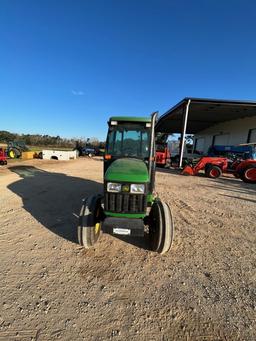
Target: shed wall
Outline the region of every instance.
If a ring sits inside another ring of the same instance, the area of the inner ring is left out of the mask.
[[[250,117],[241,119],[224,122],[213,126],[209,128],[202,131],[195,135],[195,141],[198,140],[203,153],[207,153],[208,149],[214,143],[214,138],[219,145],[218,141],[226,142],[221,144],[235,145],[245,143],[247,143],[249,131],[256,128],[256,116]],[[255,140],[250,142],[256,142]],[[194,149],[197,149],[196,145]]]

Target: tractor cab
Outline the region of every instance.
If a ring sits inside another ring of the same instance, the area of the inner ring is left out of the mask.
[[[107,233],[140,237],[148,235],[151,249],[160,253],[165,253],[170,249],[173,238],[173,225],[171,213],[169,206],[154,195],[155,175],[155,132],[156,112],[150,117],[110,117],[108,124],[108,130],[104,160],[104,195],[95,195],[86,199],[83,204],[80,216],[80,222],[78,232],[78,238],[81,244],[87,248],[94,245],[98,238],[101,230]]]
[[[134,118],[133,120],[126,118],[122,118],[121,121],[118,117],[114,117],[109,119],[109,127],[107,139],[107,152],[111,153],[117,157],[134,157],[142,159],[148,159],[150,150],[151,124],[151,118]],[[134,121],[136,119],[139,121]]]
[[[154,165],[153,161],[154,153],[154,138],[152,126],[154,123],[151,118],[145,118],[137,117],[133,118],[125,117],[111,117],[108,123],[109,124],[104,161],[104,176],[106,181],[111,181],[113,180],[127,183],[129,180],[139,182],[147,183],[154,178]]]

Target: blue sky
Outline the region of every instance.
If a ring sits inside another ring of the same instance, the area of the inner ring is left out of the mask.
[[[83,0],[0,0],[0,130],[7,130],[20,133],[38,133],[56,135],[67,137],[97,137],[104,140],[106,134],[108,117],[112,115],[147,115],[157,110],[162,114],[173,105],[186,96],[236,99],[256,99],[255,89],[256,69],[256,5],[255,1],[219,0],[184,1],[158,0]]]

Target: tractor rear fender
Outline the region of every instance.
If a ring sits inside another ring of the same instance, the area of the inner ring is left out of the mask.
[[[239,175],[241,175],[242,174],[244,169],[251,165],[256,165],[256,160],[252,160],[248,159],[249,160],[245,160],[239,163],[235,169],[235,172]]]

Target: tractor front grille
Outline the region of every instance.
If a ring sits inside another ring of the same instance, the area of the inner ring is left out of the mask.
[[[105,210],[110,212],[121,213],[144,213],[146,212],[147,204],[147,199],[146,195],[139,194],[133,194],[113,193],[105,192]]]

